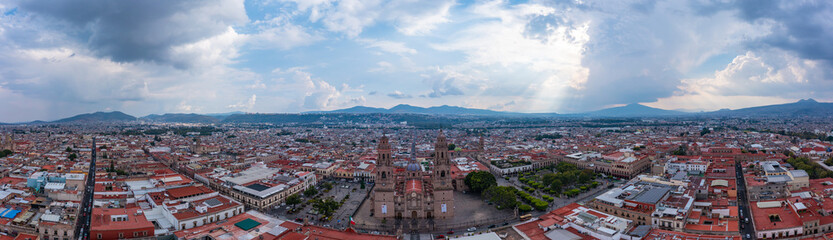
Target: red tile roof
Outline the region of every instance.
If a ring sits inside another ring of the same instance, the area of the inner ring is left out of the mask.
[[[178,199],[188,197],[200,195],[210,193],[214,191],[205,186],[185,186],[187,187],[175,188],[171,188],[166,191],[169,196],[174,199]]]
[[[422,192],[423,190],[423,184],[421,180],[408,180],[406,184],[406,193],[414,192],[414,191],[418,192]]]
[[[147,220],[144,214],[136,214],[141,208],[94,208],[92,212],[91,231],[97,231],[116,230],[129,229],[154,228],[153,224]],[[111,216],[114,215],[127,215],[127,221],[112,221]]]

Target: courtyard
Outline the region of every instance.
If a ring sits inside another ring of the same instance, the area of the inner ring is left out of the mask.
[[[488,228],[492,228],[507,225],[518,219],[512,209],[500,210],[482,200],[479,195],[473,194],[469,194],[455,191],[454,217],[450,219],[388,219],[383,221],[372,216],[370,212],[372,205],[370,199],[364,202],[354,216],[354,220],[357,224],[353,226],[358,229],[370,232],[386,232],[391,234],[395,234],[395,229],[402,229],[404,233],[408,233],[416,231],[423,233],[428,232],[442,234],[447,234],[450,230],[462,235],[469,227],[476,227],[475,232],[484,231]]]

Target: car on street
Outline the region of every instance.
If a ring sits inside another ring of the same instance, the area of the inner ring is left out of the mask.
[[[751,238],[750,234],[746,234],[746,238],[748,239],[752,239]]]
[[[452,230],[450,230],[446,233],[450,235],[455,233],[454,232],[453,230]]]
[[[437,239],[443,239],[446,237],[444,235],[440,234],[441,235],[437,235],[436,238]]]
[[[472,232],[476,231],[476,227],[471,227],[467,229],[468,232]]]

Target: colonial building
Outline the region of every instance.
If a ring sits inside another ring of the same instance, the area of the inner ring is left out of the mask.
[[[450,157],[445,136],[440,132],[435,145],[434,160],[434,166],[431,172],[423,171],[423,167],[412,157],[403,171],[395,171],[391,154],[391,147],[387,137],[384,136],[379,140],[376,177],[376,184],[372,196],[374,216],[378,218],[435,218],[444,219],[454,217],[454,201]]]

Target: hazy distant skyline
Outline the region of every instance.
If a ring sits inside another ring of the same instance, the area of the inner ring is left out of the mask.
[[[833,2],[829,1],[495,1],[375,1],[371,0],[249,1],[212,0],[208,1],[32,1],[0,0],[0,122],[50,120],[95,111],[120,111],[137,116],[156,113],[265,112],[298,112],[346,108],[358,105],[389,108],[400,103],[425,107],[447,105],[515,112],[580,112],[633,103],[668,109],[713,110],[792,102],[806,97],[833,102],[833,20]]]

